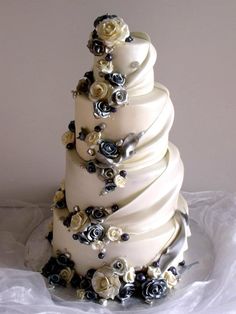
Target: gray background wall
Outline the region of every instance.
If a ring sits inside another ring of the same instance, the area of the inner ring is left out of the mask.
[[[153,42],[157,49],[158,59],[155,69],[156,80],[166,85],[170,90],[176,113],[175,122],[169,138],[179,147],[185,166],[185,179],[183,189],[188,191],[211,190],[224,190],[235,191],[236,163],[236,149],[235,145],[236,129],[235,81],[236,57],[236,0],[174,0],[136,0],[120,1],[56,0],[39,1],[19,0],[0,0],[0,6],[0,198],[17,199],[36,202],[48,201],[64,174],[64,148],[61,144],[60,138],[68,123],[73,117],[73,102],[70,92],[75,86],[78,80],[91,65],[92,57],[86,47],[88,36],[92,28],[92,22],[97,16],[107,12],[116,13],[125,19],[133,31],[141,30],[150,34]]]

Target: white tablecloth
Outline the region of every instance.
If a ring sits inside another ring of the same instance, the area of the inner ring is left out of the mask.
[[[30,314],[37,313],[55,313],[59,314],[82,313],[126,313],[170,313],[174,314],[199,313],[215,314],[222,313],[236,313],[236,194],[231,193],[206,191],[195,193],[184,193],[190,208],[190,222],[192,235],[189,241],[189,248],[186,258],[187,264],[195,264],[183,274],[181,281],[171,295],[151,306],[139,303],[129,303],[124,306],[118,303],[112,302],[106,307],[93,303],[77,301],[69,294],[65,295],[65,290],[49,291],[46,286],[44,278],[37,272],[29,270],[29,266],[39,267],[42,257],[49,253],[49,247],[42,233],[52,214],[48,205],[29,204],[18,201],[0,201],[0,312],[9,314],[18,313]]]

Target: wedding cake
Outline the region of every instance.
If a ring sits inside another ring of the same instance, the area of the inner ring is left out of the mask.
[[[154,82],[154,66],[156,59],[156,51],[146,33],[130,33],[128,25],[119,16],[106,14],[97,18],[94,23],[94,29],[89,37],[88,48],[94,56],[92,70],[86,72],[72,93],[75,101],[75,119],[69,123],[68,129],[61,138],[66,148],[66,168],[65,179],[56,192],[53,201],[53,231],[50,235],[53,251],[53,255],[41,271],[51,285],[71,286],[75,288],[77,297],[95,301],[104,304],[110,299],[116,299],[123,302],[131,297],[138,297],[149,303],[166,296],[179,280],[178,268],[184,265],[183,253],[187,248],[187,238],[190,234],[188,222],[188,208],[185,200],[180,194],[184,170],[178,149],[167,139],[174,119],[174,112],[167,88],[160,84]]]

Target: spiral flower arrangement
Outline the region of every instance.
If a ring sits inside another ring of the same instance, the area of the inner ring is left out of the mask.
[[[76,289],[76,295],[78,299],[86,299],[106,305],[108,299],[114,299],[123,303],[132,297],[141,298],[148,304],[152,304],[154,300],[162,299],[173,289],[179,280],[179,272],[175,266],[163,266],[161,256],[147,265],[139,267],[130,264],[125,257],[117,257],[110,262],[106,254],[108,243],[118,244],[132,239],[132,234],[127,233],[118,226],[106,225],[106,218],[120,209],[116,203],[109,207],[92,206],[82,209],[76,204],[71,212],[66,210],[67,214],[62,219],[62,223],[72,234],[72,238],[80,244],[89,246],[97,253],[97,257],[105,262],[97,269],[89,269],[84,276],[76,272],[74,263],[69,252],[57,252],[56,256],[50,258],[42,270],[42,274],[48,279],[48,283],[53,287],[58,286],[66,287],[70,285]],[[80,95],[86,96],[92,103],[93,116],[97,119],[106,119],[122,107],[130,103],[126,87],[126,78],[124,74],[114,71],[113,58],[113,51],[116,46],[133,40],[128,27],[123,20],[115,15],[106,14],[94,20],[94,29],[90,35],[87,47],[95,57],[96,62],[93,71],[86,72],[74,91],[72,91],[73,97]],[[87,152],[90,157],[88,161],[83,161],[82,167],[90,174],[96,174],[105,183],[100,195],[105,195],[119,188],[124,188],[127,182],[128,173],[123,167],[123,162],[134,155],[138,144],[145,131],[137,133],[130,133],[125,137],[115,141],[104,136],[106,126],[104,122],[96,125],[92,131],[82,127],[77,134],[74,120],[68,124],[68,130],[62,135],[62,142],[68,150],[74,150],[77,138],[87,144]],[[63,181],[53,198],[52,209],[67,209],[65,186]],[[54,238],[51,230],[46,238],[51,242]],[[184,261],[178,265],[184,267]]]

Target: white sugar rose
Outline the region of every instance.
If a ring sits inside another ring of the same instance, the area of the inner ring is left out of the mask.
[[[85,290],[83,289],[77,289],[76,291],[76,295],[78,299],[83,300],[85,296]]]
[[[158,278],[161,274],[161,269],[159,267],[149,266],[148,267],[147,273],[150,278]]]
[[[121,239],[120,238],[122,234],[123,233],[121,228],[113,226],[111,226],[107,231],[106,235],[109,240],[113,242],[113,241],[117,241]]]
[[[109,85],[107,83],[99,81],[95,81],[91,86],[90,88],[89,95],[89,99],[93,101],[97,101],[98,100],[103,99],[108,96],[109,90]]]
[[[96,145],[101,138],[101,132],[92,131],[94,132],[90,132],[86,137],[85,140],[88,145]]]
[[[120,175],[116,175],[114,179],[114,183],[115,183],[117,187],[124,188],[126,184],[126,178],[124,178],[124,177]]]
[[[101,59],[97,61],[96,66],[97,70],[100,72],[107,73],[111,73],[113,70],[113,66],[112,62],[107,61],[103,59]]]
[[[96,29],[99,38],[103,40],[104,41],[106,46],[111,47],[121,42],[124,42],[127,37],[129,37],[130,33],[129,30],[128,25],[124,23],[123,19],[117,17],[115,18],[109,18],[105,19],[99,23]]]
[[[74,133],[70,131],[66,131],[63,135],[62,138],[62,142],[65,146],[66,145],[70,143],[74,143],[75,138],[75,134]]]
[[[70,282],[74,275],[75,271],[70,269],[71,268],[67,267],[63,269],[62,269],[59,274],[61,278],[65,280],[67,283],[71,283]]]
[[[101,297],[105,299],[114,299],[117,294],[119,293],[119,288],[120,290],[121,283],[117,274],[115,274],[111,267],[107,266],[106,266],[99,268],[94,274],[92,280],[92,286],[95,292]]]
[[[71,220],[70,227],[73,231],[77,231],[83,227],[86,222],[87,222],[88,218],[85,212],[84,211],[80,211],[78,212],[72,216]]]
[[[100,241],[101,240],[97,240],[93,242],[92,243],[91,245],[93,250],[99,250],[99,251],[105,248],[105,246],[104,242]]]
[[[125,259],[121,257],[116,259],[111,263],[111,266],[114,272],[120,276],[123,276],[128,270],[128,264],[126,260],[127,259]]]
[[[165,271],[163,277],[166,281],[167,285],[167,287],[170,289],[174,287],[177,283],[178,281],[176,276],[170,271],[166,271],[166,273]]]
[[[135,271],[134,267],[130,267],[125,273],[123,276],[123,280],[128,283],[133,283],[135,279]]]
[[[53,202],[56,203],[64,198],[64,192],[60,190],[57,190],[59,191],[55,191],[57,192],[55,193],[53,198]]]

